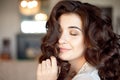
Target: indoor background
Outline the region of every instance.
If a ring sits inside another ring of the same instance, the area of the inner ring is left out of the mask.
[[[0,0],[0,80],[36,80],[36,71],[38,62],[38,58],[40,55],[40,47],[41,39],[44,35],[46,33],[45,30],[45,25],[46,21],[49,16],[50,12],[52,8],[59,0]],[[120,34],[120,0],[81,0],[79,1],[86,2],[87,2],[95,5],[99,7],[106,12],[104,13],[108,15],[112,18],[112,22],[114,30],[115,33]],[[34,2],[34,4],[33,6],[31,2],[31,5],[26,6],[24,2],[24,4],[21,4],[22,1],[37,1],[39,2],[37,3]]]

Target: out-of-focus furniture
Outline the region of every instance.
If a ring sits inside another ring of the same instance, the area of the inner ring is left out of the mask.
[[[38,57],[38,56],[41,52],[40,48],[41,44],[41,39],[43,38],[44,34],[40,33],[42,34],[18,34],[17,37],[17,58],[19,59],[23,59],[21,60],[26,59],[33,59],[37,57]]]

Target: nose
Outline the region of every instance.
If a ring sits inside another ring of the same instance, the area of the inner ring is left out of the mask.
[[[63,44],[67,43],[67,38],[68,36],[64,34],[63,33],[59,39],[59,44]]]

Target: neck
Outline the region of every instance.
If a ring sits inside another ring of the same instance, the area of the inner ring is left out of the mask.
[[[80,57],[82,58],[79,58],[68,62],[71,64],[71,69],[76,72],[78,72],[82,67],[85,63],[86,62],[85,57]]]

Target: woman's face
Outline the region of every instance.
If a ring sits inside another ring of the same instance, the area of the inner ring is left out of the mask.
[[[77,60],[83,58],[84,56],[83,54],[85,49],[84,38],[82,30],[82,23],[81,19],[77,14],[71,13],[69,14],[64,14],[60,16],[59,21],[61,28],[61,36],[58,43],[59,43],[60,53],[59,52],[59,57],[60,59],[69,61],[73,60]]]

